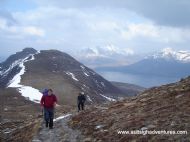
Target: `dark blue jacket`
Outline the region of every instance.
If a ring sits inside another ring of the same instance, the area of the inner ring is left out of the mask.
[[[79,95],[78,98],[78,103],[83,103],[87,100],[86,99],[85,95]]]

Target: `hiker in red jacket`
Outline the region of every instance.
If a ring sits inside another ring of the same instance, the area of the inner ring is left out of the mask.
[[[53,91],[52,89],[48,89],[48,91],[47,95],[43,95],[41,99],[41,106],[45,107],[44,108],[44,114],[46,123],[46,127],[50,127],[48,128],[53,129],[53,125],[54,113],[54,107],[55,107],[57,103],[57,99],[55,95],[54,96]]]

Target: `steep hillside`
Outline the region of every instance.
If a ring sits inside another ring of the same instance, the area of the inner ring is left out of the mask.
[[[126,83],[116,82],[111,82],[114,86],[118,87],[122,92],[128,94],[128,96],[133,96],[137,95],[141,92],[145,90],[145,88],[135,85]]]
[[[189,116],[190,108],[190,77],[183,79],[179,82],[159,87],[152,88],[143,92],[139,95],[135,97],[129,98],[125,100],[117,102],[108,106],[97,106],[93,107],[78,115],[74,116],[70,122],[70,126],[75,129],[80,129],[85,136],[88,136],[91,141],[104,141],[125,142],[129,142],[133,141],[140,142],[158,142],[162,141],[164,142],[183,141],[185,142],[190,140],[190,122],[190,114]],[[173,135],[166,134],[158,135],[160,134],[155,135],[147,134],[147,135],[137,134],[133,135],[127,134],[118,134],[118,131],[130,131],[139,130],[144,131],[145,134],[146,130],[157,131],[187,131],[181,135],[177,134]]]

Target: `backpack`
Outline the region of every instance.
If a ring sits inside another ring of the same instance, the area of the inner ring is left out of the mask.
[[[48,89],[44,89],[42,92],[43,95],[48,95]]]

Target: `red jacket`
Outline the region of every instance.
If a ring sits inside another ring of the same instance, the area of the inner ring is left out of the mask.
[[[41,99],[41,105],[45,107],[46,108],[54,108],[54,104],[57,103],[57,99],[55,95],[49,95],[51,96],[47,95],[43,95]]]

